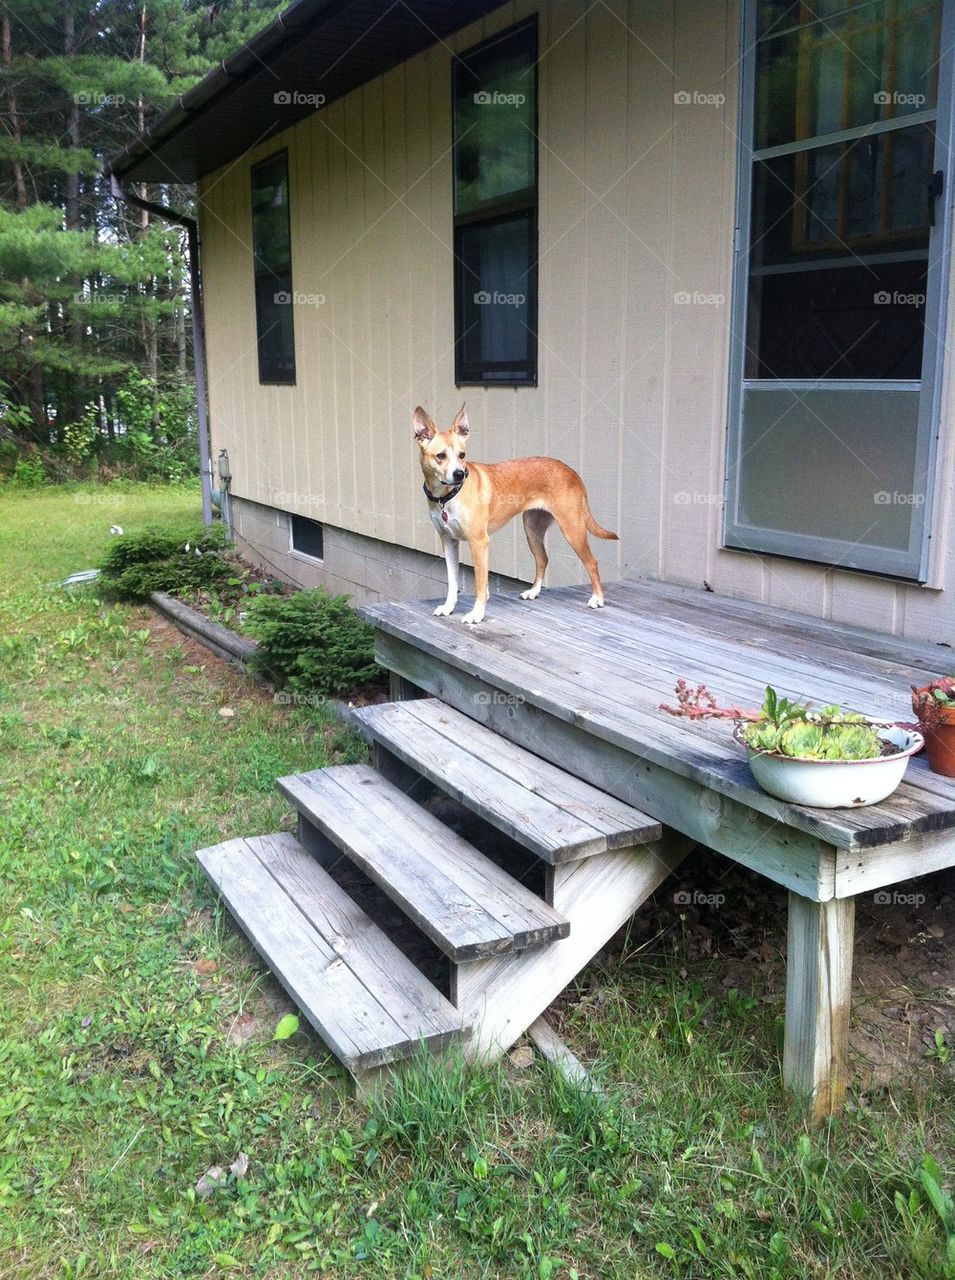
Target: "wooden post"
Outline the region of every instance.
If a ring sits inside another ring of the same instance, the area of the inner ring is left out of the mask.
[[[817,902],[790,891],[789,896],[784,1074],[786,1089],[810,1101],[813,1119],[819,1122],[840,1109],[845,1091],[854,927],[854,898],[846,898]]]
[[[389,670],[389,695],[392,702],[411,700],[428,696],[422,689],[394,670]]]

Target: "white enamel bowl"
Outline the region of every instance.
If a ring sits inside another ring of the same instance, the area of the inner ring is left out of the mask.
[[[871,721],[881,739],[898,748],[892,754],[861,761],[808,760],[752,751],[742,738],[742,724],[735,727],[734,738],[747,751],[751,770],[756,781],[767,793],[787,802],[805,806],[827,808],[846,808],[877,804],[892,794],[902,781],[910,757],[922,748],[924,740],[920,733],[883,722]]]

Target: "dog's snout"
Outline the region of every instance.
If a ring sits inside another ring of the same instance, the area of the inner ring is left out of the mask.
[[[453,473],[453,478],[455,483],[459,483],[465,479],[465,472],[463,468],[456,468]]]

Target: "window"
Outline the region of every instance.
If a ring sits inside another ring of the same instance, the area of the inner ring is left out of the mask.
[[[747,0],[740,164],[740,236],[734,303],[730,434],[725,545],[915,579],[925,579],[931,467],[937,419],[944,272],[947,268],[949,200],[938,200],[941,168],[947,166],[952,68],[940,38],[941,0],[833,0],[823,5]]]
[[[290,533],[292,550],[321,561],[324,557],[323,536],[323,525],[315,520],[294,514],[290,514]]]
[[[295,384],[295,365],[287,155],[283,151],[252,168],[252,225],[259,382],[265,384]]]
[[[531,20],[469,51],[454,62],[453,83],[455,302],[456,383],[534,384],[537,376],[537,252],[538,235],[536,82],[537,20]]]

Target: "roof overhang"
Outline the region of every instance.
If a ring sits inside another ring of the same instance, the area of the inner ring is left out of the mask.
[[[296,0],[266,28],[204,77],[122,151],[107,160],[106,171],[125,181],[165,183],[193,183],[321,108],[500,6],[503,0]]]

